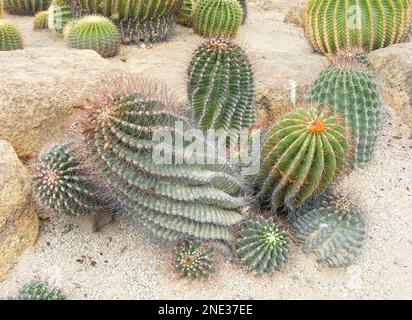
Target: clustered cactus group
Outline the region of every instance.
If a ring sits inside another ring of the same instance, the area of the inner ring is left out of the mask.
[[[51,288],[47,283],[41,281],[32,281],[24,285],[22,289],[19,292],[18,299],[21,300],[65,300],[65,296],[63,294],[59,289],[55,288]]]
[[[28,16],[34,16],[37,12],[46,10],[49,8],[50,2],[49,0],[2,0],[3,2],[5,11],[11,14],[17,15]]]

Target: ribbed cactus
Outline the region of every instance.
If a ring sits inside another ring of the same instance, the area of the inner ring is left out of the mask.
[[[50,288],[48,284],[40,281],[32,281],[23,286],[23,288],[19,292],[18,300],[65,300],[65,297],[59,289],[55,288]]]
[[[108,1],[104,0],[71,0],[71,6],[73,13],[74,17],[78,17],[86,15],[99,15],[104,14],[105,10],[104,11],[105,6],[111,6],[111,0]]]
[[[247,0],[237,0],[241,6],[243,10],[243,19],[242,23],[245,23],[247,17],[248,11],[248,9]]]
[[[3,0],[4,9],[9,13],[15,15],[33,16],[36,12],[47,10],[49,6],[50,2],[49,0]]]
[[[308,101],[327,105],[331,111],[339,113],[347,126],[351,128],[351,137],[354,143],[353,154],[351,161],[352,165],[361,162],[369,161],[372,155],[380,127],[382,103],[379,91],[373,75],[367,69],[366,65],[360,63],[354,58],[347,58],[340,56],[333,62],[333,66],[326,69],[321,73],[319,78],[308,93]]]
[[[0,20],[0,51],[8,51],[20,49],[23,49],[23,45],[21,36],[19,32],[15,26],[10,22],[6,20]]]
[[[318,110],[315,106],[308,108],[299,108],[285,115],[268,133],[262,149],[262,161],[259,173],[251,179],[258,194],[258,198],[264,203],[271,201],[271,205],[274,212],[280,207],[284,205],[288,208],[292,209],[300,207],[305,200],[311,196],[322,192],[344,168],[349,148],[346,135],[347,131],[336,116],[324,111]]]
[[[39,30],[44,29],[48,29],[48,11],[41,11],[37,13],[36,12],[33,23],[33,28]]]
[[[120,35],[116,27],[108,18],[100,16],[96,16],[87,16],[75,21],[66,34],[65,31],[65,37],[70,47],[78,49],[89,49],[94,50],[104,58],[116,56],[118,53],[120,46]]]
[[[408,20],[411,16],[411,7],[412,3],[408,0],[308,0],[305,10],[305,29],[307,37],[316,51],[326,54],[326,53],[335,52],[340,48],[351,46],[362,47],[368,52],[375,49],[382,48],[394,43],[402,42],[407,33],[409,24]]]
[[[102,200],[97,187],[91,183],[88,175],[81,160],[76,159],[72,143],[66,143],[52,146],[47,152],[39,156],[38,163],[32,165],[36,171],[32,179],[32,188],[35,195],[41,204],[48,208],[60,213],[71,215],[93,215],[106,208],[106,203]]]
[[[183,136],[181,130],[174,131],[175,125],[188,128],[185,119],[165,110],[172,104],[157,100],[160,94],[153,86],[135,78],[129,78],[113,81],[84,107],[90,111],[85,122],[85,141],[90,154],[112,193],[126,212],[136,217],[138,221],[160,237],[171,240],[189,237],[230,240],[231,236],[230,231],[232,226],[242,219],[241,213],[244,207],[244,200],[235,196],[240,190],[240,185],[232,175],[230,166],[222,164],[191,164],[187,161],[180,161],[183,157],[183,149],[177,145],[175,150],[163,151],[175,159],[172,163],[160,163],[151,157],[156,155],[162,145],[157,142],[161,131],[178,140]]]
[[[373,65],[369,59],[368,54],[362,48],[350,47],[338,50],[337,53],[329,55],[329,59],[333,65],[350,66],[360,68],[364,68],[373,71]]]
[[[221,38],[217,38],[209,41],[200,46],[195,52],[194,56],[188,70],[188,98],[194,117],[200,128],[205,129],[213,128],[217,129],[221,128],[225,130],[232,129],[238,130],[249,127],[255,120],[256,116],[256,112],[254,104],[254,84],[252,68],[248,58],[242,48],[228,40]]]
[[[214,254],[213,250],[209,246],[198,241],[184,241],[178,245],[175,249],[174,254],[174,265],[176,270],[184,277],[189,277],[193,279],[201,277],[206,277],[211,275],[214,271],[213,267],[214,259]]]
[[[184,26],[191,27],[193,24],[193,18],[194,16],[197,3],[198,0],[183,0],[183,3],[178,15],[177,22],[182,25]]]
[[[330,267],[343,267],[349,265],[358,255],[366,238],[366,226],[361,214],[345,201],[334,196],[327,196],[315,202],[312,209],[302,216],[298,218],[294,225],[294,231],[299,244],[302,246],[305,253],[314,253],[317,257],[318,261],[325,261]]]
[[[259,273],[264,272],[272,273],[276,270],[280,270],[288,260],[289,256],[289,241],[287,236],[282,229],[278,226],[270,219],[267,220],[261,217],[255,220],[249,220],[243,225],[239,233],[237,243],[237,253],[242,263],[255,270]]]
[[[235,37],[242,23],[244,14],[241,6],[237,0],[198,0],[194,18],[193,20],[195,32],[206,37]]]
[[[48,28],[60,36],[63,32],[64,28],[73,18],[71,10],[67,0],[52,0],[52,3],[48,10]]]

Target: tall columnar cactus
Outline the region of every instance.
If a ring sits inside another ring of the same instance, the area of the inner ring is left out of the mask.
[[[86,15],[99,15],[104,14],[105,2],[106,4],[105,0],[71,0],[71,4],[72,12],[75,17],[78,17]],[[107,5],[111,6],[111,3],[107,3]]]
[[[160,92],[151,85],[132,77],[110,82],[95,98],[89,99],[85,107],[89,112],[85,121],[85,143],[92,159],[96,159],[95,164],[112,193],[126,212],[136,217],[138,221],[160,237],[171,240],[189,237],[230,240],[231,236],[230,231],[232,226],[242,219],[241,213],[244,207],[244,200],[235,196],[240,190],[240,185],[232,175],[230,166],[222,164],[191,164],[187,161],[182,161],[184,151],[178,142],[184,133],[180,130],[174,131],[175,126],[188,129],[185,119],[166,110],[172,104],[158,100]],[[158,142],[163,134],[176,142],[175,148]],[[163,153],[172,157],[163,159],[155,155]]]
[[[183,0],[183,3],[178,15],[177,22],[182,25],[184,26],[191,27],[193,24],[193,18],[194,16],[197,3],[198,0]]]
[[[62,35],[64,28],[73,18],[72,14],[71,9],[67,0],[52,0],[51,5],[48,10],[48,28],[57,34]]]
[[[312,203],[312,209],[305,214],[298,218],[294,225],[294,231],[299,244],[301,245],[305,253],[314,253],[317,257],[318,261],[323,261],[332,267],[343,267],[349,265],[358,255],[366,238],[366,226],[363,217],[359,211],[355,209],[344,200],[335,196],[327,195]]]
[[[35,195],[41,204],[48,208],[60,213],[71,215],[93,215],[106,208],[106,203],[100,195],[97,187],[91,182],[82,162],[75,157],[73,147],[71,142],[52,146],[47,152],[39,156],[38,163],[33,165],[36,172],[32,179],[32,188]]]
[[[237,0],[198,0],[194,18],[194,29],[196,33],[206,37],[235,37],[242,23],[244,14],[241,6]]]
[[[308,0],[305,10],[305,28],[307,37],[316,51],[326,54],[348,46],[355,46],[364,48],[368,52],[375,49],[382,48],[394,43],[402,42],[407,34],[412,3],[408,0]]]
[[[70,47],[78,49],[89,49],[94,50],[104,58],[116,56],[118,53],[120,46],[120,35],[116,27],[108,18],[100,16],[96,16],[86,16],[74,22],[73,24],[65,35],[67,41]]]
[[[254,104],[254,85],[252,68],[248,58],[242,48],[228,40],[221,38],[217,38],[209,41],[200,46],[195,52],[194,56],[188,70],[188,99],[196,121],[201,129],[208,129],[212,128],[225,130],[232,129],[238,130],[249,127],[255,120],[256,116],[256,112]]]
[[[48,284],[40,281],[32,281],[23,286],[23,288],[19,292],[18,300],[65,300],[65,297],[59,289],[55,288],[50,288]]]
[[[259,218],[256,220],[249,220],[243,225],[239,233],[237,243],[237,253],[242,263],[255,270],[259,273],[264,272],[272,273],[276,270],[280,270],[288,260],[289,256],[289,241],[287,236],[282,229],[278,226],[270,219]]]
[[[48,11],[41,11],[37,13],[36,13],[35,17],[33,21],[33,28],[37,30],[46,29],[48,29]]]
[[[3,2],[5,11],[11,14],[15,15],[34,16],[37,12],[47,10],[50,4],[50,0],[2,0]]]
[[[382,106],[380,94],[376,83],[374,77],[368,69],[367,65],[358,62],[356,58],[338,56],[338,58],[333,62],[333,66],[326,69],[321,73],[319,78],[308,93],[308,101],[327,105],[332,112],[337,112],[341,115],[347,126],[351,128],[351,137],[354,142],[353,156],[351,162],[352,165],[361,162],[369,161],[372,155],[380,127]]]
[[[259,173],[252,178],[254,186],[258,193],[258,198],[264,203],[270,200],[273,212],[283,205],[291,209],[300,207],[306,199],[315,194],[322,192],[344,168],[349,148],[346,135],[347,129],[342,125],[337,116],[312,107],[307,109],[299,108],[285,115],[268,133],[262,149],[262,161]]]
[[[21,36],[19,32],[15,26],[10,22],[6,20],[0,20],[0,51],[8,51],[20,49],[23,49],[23,44]]]

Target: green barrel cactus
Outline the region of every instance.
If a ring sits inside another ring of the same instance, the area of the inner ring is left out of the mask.
[[[52,146],[46,153],[40,155],[38,161],[33,166],[36,172],[32,178],[32,189],[40,204],[48,208],[57,212],[69,215],[93,215],[107,208],[105,199],[103,200],[96,185],[92,183],[90,177],[81,160],[76,159],[73,143],[66,143]]]
[[[36,12],[33,23],[33,28],[37,30],[48,29],[48,11],[41,11],[37,13]]]
[[[368,52],[377,49],[385,47],[392,44],[402,42],[405,38],[408,31],[409,24],[409,20],[411,16],[411,0],[308,0],[305,10],[305,30],[308,39],[316,51],[326,54],[337,51],[348,46],[353,46],[360,47]]]
[[[214,253],[210,246],[198,241],[191,241],[187,240],[177,245],[174,252],[174,266],[178,273],[184,277],[189,277],[193,279],[201,277],[206,277],[211,275],[214,271],[213,267],[214,259]]]
[[[6,20],[0,20],[0,51],[8,51],[20,49],[23,49],[23,44],[21,36],[19,32],[15,26],[10,22]]]
[[[272,273],[276,270],[280,270],[287,263],[289,256],[289,241],[287,236],[281,228],[274,223],[272,219],[267,220],[261,217],[260,218],[247,221],[242,227],[239,233],[237,243],[237,253],[242,263],[259,273],[263,272]]]
[[[62,35],[64,28],[73,18],[71,10],[67,0],[52,0],[51,5],[48,10],[48,28],[58,35]]]
[[[177,20],[178,23],[184,26],[191,27],[192,27],[193,23],[193,18],[195,13],[196,5],[198,0],[183,0],[183,3],[178,15]]]
[[[38,12],[47,10],[50,4],[50,0],[2,0],[4,7],[5,11],[9,13],[14,15],[33,16]]]
[[[338,56],[333,65],[322,72],[310,90],[307,98],[309,102],[315,102],[319,104],[325,104],[333,112],[339,113],[347,126],[351,128],[351,137],[353,141],[353,146],[351,164],[353,167],[356,163],[369,161],[372,155],[380,128],[382,107],[381,96],[374,77],[368,69],[367,65],[358,62],[356,58]]]
[[[75,21],[65,35],[66,40],[71,48],[82,49],[90,49],[95,51],[100,54],[103,58],[112,57],[118,54],[121,42],[119,33],[116,26],[106,17],[91,15],[93,16],[86,16]]]
[[[65,300],[65,297],[59,289],[55,288],[50,288],[48,284],[40,281],[32,281],[23,286],[23,288],[19,292],[18,300]]]
[[[237,0],[241,6],[243,10],[243,17],[242,24],[246,22],[248,11],[248,9],[247,0]]]
[[[243,199],[236,197],[241,187],[238,181],[233,177],[231,167],[225,164],[198,164],[185,157],[187,150],[179,144],[172,148],[173,142],[183,139],[182,130],[175,130],[176,125],[185,129],[189,128],[185,119],[166,110],[173,104],[158,100],[162,93],[154,89],[152,85],[131,76],[114,81],[101,90],[85,107],[90,113],[84,122],[86,147],[97,168],[114,196],[127,213],[134,216],[142,224],[159,237],[170,240],[174,240],[191,237],[209,239],[231,240],[231,228],[241,220],[245,204]],[[163,135],[170,137],[169,144],[159,142]],[[166,160],[156,155],[165,153]]]
[[[252,68],[248,58],[243,49],[229,40],[221,38],[217,38],[206,42],[196,50],[188,70],[188,100],[195,119],[201,129],[209,129],[211,128],[227,130],[232,129],[238,130],[249,127],[256,120],[256,112],[254,102],[254,84]]]
[[[327,195],[316,201],[311,205],[312,209],[308,210],[305,214],[299,217],[294,224],[294,231],[297,241],[302,246],[304,253],[314,253],[319,261],[325,262],[331,267],[343,267],[349,265],[359,254],[366,238],[366,225],[361,213],[350,205],[344,200],[335,196]]]
[[[244,14],[241,6],[237,0],[198,0],[194,18],[193,17],[194,31],[200,35],[207,37],[226,37],[231,38],[235,37],[242,23]]]
[[[268,131],[262,150],[262,161],[259,172],[256,176],[250,177],[255,189],[258,193],[257,197],[263,204],[270,201],[274,212],[282,206],[291,209],[299,208],[310,196],[321,193],[343,169],[346,163],[349,146],[347,140],[347,129],[342,125],[337,116],[318,109],[316,105],[308,108],[299,108],[287,114]]]

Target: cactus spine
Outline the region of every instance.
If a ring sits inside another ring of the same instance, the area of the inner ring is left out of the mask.
[[[5,20],[0,20],[0,51],[8,51],[20,49],[23,49],[23,44],[21,36],[19,32],[15,26],[10,22]]]
[[[337,112],[341,115],[347,126],[351,128],[351,137],[354,143],[353,156],[351,160],[352,165],[361,162],[369,161],[372,155],[380,127],[382,105],[379,91],[373,75],[367,69],[367,65],[358,63],[356,58],[338,56],[333,65],[322,72],[319,78],[308,93],[308,101],[327,105],[332,112]]]
[[[406,36],[408,29],[412,3],[408,0],[378,0],[374,1],[366,0],[308,0],[305,10],[305,28],[307,37],[316,51],[326,54],[331,52],[335,53],[340,49],[350,46],[362,47],[367,52],[376,49],[382,48],[394,43],[402,42]]]
[[[195,52],[194,56],[188,70],[188,99],[195,118],[200,128],[205,129],[213,128],[217,129],[221,128],[225,130],[232,129],[238,130],[249,127],[255,120],[256,116],[256,112],[254,104],[254,85],[252,68],[244,51],[238,46],[229,40],[223,39],[212,39],[199,47]]]
[[[248,12],[248,9],[247,0],[237,0],[241,6],[243,10],[243,18],[242,23],[243,25],[246,21],[247,16]]]
[[[116,27],[108,18],[100,16],[86,16],[74,22],[74,23],[67,32],[65,36],[70,47],[78,49],[89,49],[94,50],[104,58],[116,56],[118,53],[120,46],[120,35]]]
[[[300,207],[306,199],[313,195],[322,192],[343,169],[348,152],[348,145],[346,136],[347,130],[340,122],[335,115],[330,115],[327,111],[323,112],[314,107],[308,109],[300,108],[285,115],[268,133],[262,149],[262,163],[258,175],[252,178],[254,186],[258,193],[258,198],[264,203],[271,200],[272,210],[275,211],[284,204],[287,208],[294,209]]]
[[[211,248],[207,245],[197,241],[184,241],[177,246],[174,252],[174,259],[175,269],[184,277],[189,277],[193,279],[201,277],[206,277],[211,275],[214,271],[213,267],[214,253]]]
[[[35,29],[39,30],[44,29],[48,29],[48,11],[41,11],[37,13],[36,14],[33,23],[34,30]]]
[[[241,220],[241,212],[244,205],[243,200],[234,196],[240,191],[240,186],[236,179],[232,177],[230,166],[222,164],[188,164],[187,162],[175,163],[158,164],[152,157],[157,151],[160,143],[152,140],[160,130],[169,134],[174,138],[182,137],[182,133],[174,130],[175,125],[187,126],[185,119],[165,110],[171,104],[157,100],[158,92],[150,85],[132,77],[115,81],[101,91],[86,107],[90,112],[85,121],[85,141],[90,154],[111,191],[125,211],[135,216],[137,220],[157,235],[165,239],[173,240],[190,237],[227,240],[231,239],[230,231],[232,226]],[[183,150],[178,147],[173,150],[167,150],[166,154],[173,155],[175,159],[183,159]]]
[[[244,14],[241,6],[237,0],[198,0],[194,18],[194,31],[200,35],[207,37],[235,37],[242,23]]]
[[[32,16],[36,14],[37,12],[47,10],[49,6],[50,2],[49,0],[3,0],[4,9],[9,13],[15,15]]]

